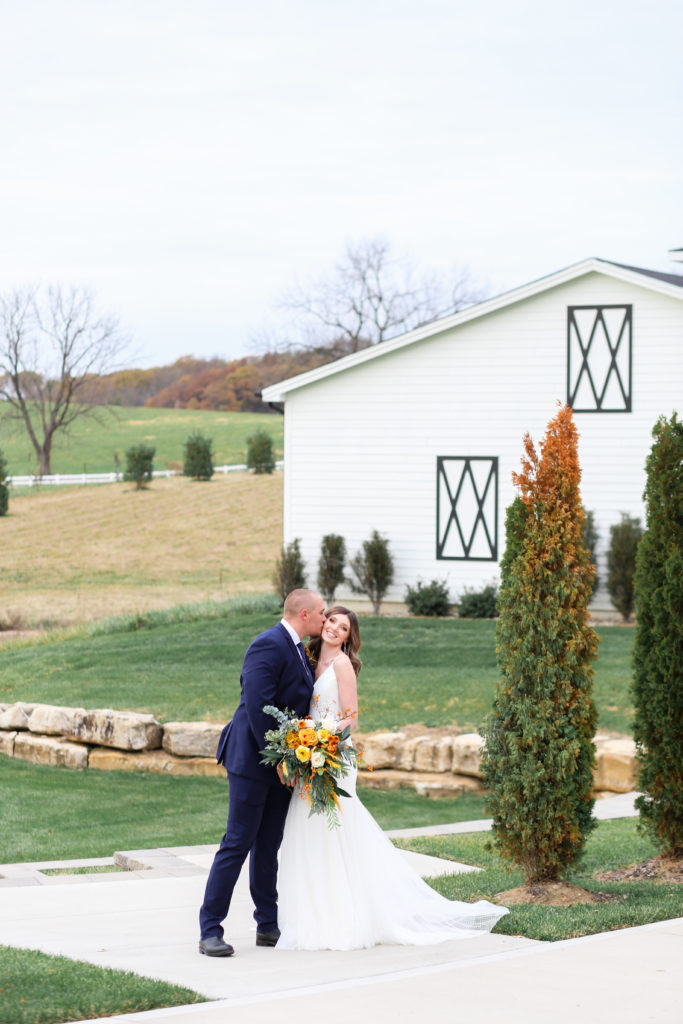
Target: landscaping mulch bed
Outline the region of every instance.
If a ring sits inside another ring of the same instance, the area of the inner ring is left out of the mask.
[[[552,906],[565,906],[585,904],[605,903],[620,898],[616,895],[590,891],[576,885],[560,881],[540,882],[517,887],[498,894],[493,898],[493,902],[505,906],[511,906],[523,904],[536,904]]]
[[[623,869],[611,871],[595,876],[601,880],[617,881],[642,880],[649,880],[665,882],[683,882],[683,857],[674,858],[661,855],[649,859],[641,863],[629,866]]]

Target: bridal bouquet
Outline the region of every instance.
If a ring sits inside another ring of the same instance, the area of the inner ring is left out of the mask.
[[[301,793],[308,801],[311,814],[326,814],[329,828],[339,826],[340,796],[351,796],[340,787],[339,781],[357,762],[356,752],[352,745],[344,744],[350,734],[349,726],[340,731],[337,724],[328,717],[318,722],[309,717],[302,720],[287,710],[283,712],[268,704],[262,711],[277,719],[278,727],[265,733],[266,747],[261,751],[263,764],[280,765],[286,781],[296,780]]]

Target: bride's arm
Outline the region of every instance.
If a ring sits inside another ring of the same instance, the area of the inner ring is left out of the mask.
[[[334,662],[334,670],[337,681],[340,701],[340,713],[344,716],[339,724],[342,729],[348,725],[353,732],[356,728],[358,720],[358,705],[356,676],[349,658],[344,654],[340,654]]]

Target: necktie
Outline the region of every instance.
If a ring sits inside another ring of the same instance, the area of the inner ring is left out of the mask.
[[[297,649],[299,653],[303,665],[308,671],[308,662],[306,656],[304,646],[302,641],[297,644]]]

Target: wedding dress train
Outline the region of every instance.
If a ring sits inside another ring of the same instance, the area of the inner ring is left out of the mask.
[[[448,900],[431,888],[412,870],[355,794],[356,771],[343,777],[340,786],[352,795],[341,799],[341,826],[330,830],[324,815],[309,816],[308,801],[295,790],[292,796],[279,858],[278,889],[278,917],[281,936],[276,949],[329,950],[347,950],[383,944],[432,944],[454,939],[473,937],[487,933],[508,910],[483,900],[473,904]],[[343,718],[333,663],[316,681],[311,708],[313,718]]]

